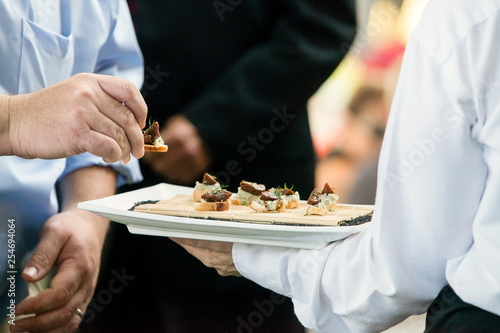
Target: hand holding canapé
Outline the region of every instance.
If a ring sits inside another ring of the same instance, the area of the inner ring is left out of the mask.
[[[30,94],[11,96],[0,96],[0,136],[1,140],[0,155],[14,155],[24,158],[41,158],[48,159],[63,158],[88,152],[103,158],[106,163],[118,162],[127,163],[130,159],[130,154],[137,158],[144,156],[144,139],[141,129],[146,125],[147,107],[139,90],[134,84],[121,78],[92,74],[78,74],[70,78]]]

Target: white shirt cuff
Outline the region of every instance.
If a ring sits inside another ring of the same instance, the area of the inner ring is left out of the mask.
[[[291,297],[291,287],[289,283],[287,274],[289,263],[293,261],[299,249],[294,249],[270,246],[252,245],[235,243],[232,252],[234,264],[240,274],[264,287],[269,289],[279,294]]]

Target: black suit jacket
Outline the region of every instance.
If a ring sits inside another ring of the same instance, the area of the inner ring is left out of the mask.
[[[215,162],[210,171],[233,190],[242,179],[261,182],[269,186],[292,184],[306,196],[313,187],[315,155],[313,151],[306,108],[306,101],[330,75],[342,59],[355,34],[354,4],[352,0],[287,0],[277,1],[255,0],[250,1],[164,0],[139,0],[132,10],[138,37],[146,62],[145,82],[143,90],[151,115],[161,123],[173,114],[182,113],[195,125],[214,156]],[[144,169],[145,177],[157,181],[148,169]]]

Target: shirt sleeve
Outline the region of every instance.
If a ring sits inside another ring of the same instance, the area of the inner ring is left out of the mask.
[[[445,284],[449,283],[465,301],[500,315],[499,301],[500,251],[498,244],[500,233],[497,204],[500,197],[499,110],[499,49],[497,41],[499,22],[498,13],[483,11],[480,16],[469,3],[471,15],[466,20],[461,20],[467,11],[463,6],[446,6],[447,13],[444,25],[453,24],[449,30],[429,25],[426,30],[417,29],[408,44],[383,146],[379,167],[377,197],[373,220],[367,229],[320,251],[291,249],[235,244],[233,254],[236,267],[241,274],[262,285],[292,298],[297,316],[304,325],[320,332],[342,331],[363,332],[380,332],[413,314],[423,313]],[[474,19],[481,16],[490,18],[483,21]],[[457,36],[464,31],[465,37]],[[432,17],[430,21],[441,22]]]
[[[110,164],[105,163],[101,158],[89,153],[85,153],[80,155],[69,157],[66,161],[66,166],[63,173],[59,178],[60,179],[64,178],[68,174],[78,169],[93,166],[103,166],[110,167],[116,171],[118,175],[116,187],[118,188],[126,184],[136,183],[142,181],[143,178],[139,166],[138,160],[132,157],[129,163],[127,164],[116,163]]]
[[[96,74],[110,75],[123,78],[132,82],[140,89],[143,83],[144,72],[143,58],[138,44],[126,0],[110,1],[111,10],[113,17],[110,33],[108,39],[100,50],[95,70]],[[66,167],[60,179],[69,173],[77,169],[94,165],[109,166],[115,170],[118,174],[117,187],[121,186],[125,184],[138,182],[143,180],[138,161],[132,157],[130,162],[125,165],[118,162],[113,164],[105,164],[100,157],[86,153],[80,155],[74,156],[67,159]]]
[[[96,66],[95,73],[99,74],[117,76],[128,80],[132,82],[140,89],[142,86],[144,78],[144,64],[143,57],[138,44],[128,6],[125,0],[111,1],[113,17],[114,16],[109,37],[106,43],[101,48]]]

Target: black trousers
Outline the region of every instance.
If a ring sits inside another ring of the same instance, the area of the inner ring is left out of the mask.
[[[442,290],[438,296],[431,304],[427,313],[425,333],[464,333],[495,332],[500,332],[500,317],[494,314],[462,301],[455,293],[451,287],[447,284]]]

